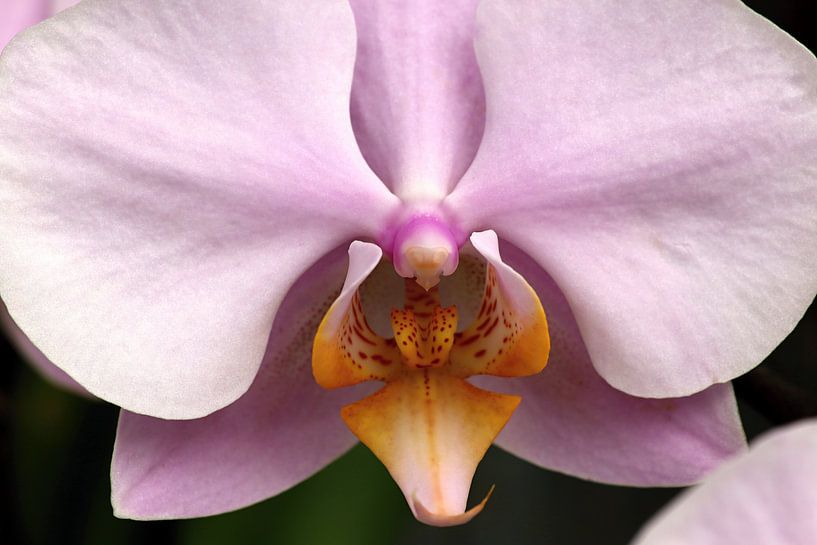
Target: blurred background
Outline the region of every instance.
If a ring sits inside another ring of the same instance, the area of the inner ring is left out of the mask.
[[[626,545],[641,525],[679,492],[674,489],[635,489],[590,483],[539,468],[492,447],[476,474],[472,493],[478,497],[495,482],[501,484],[485,511],[467,526],[445,529],[429,528],[414,521],[398,488],[374,456],[359,445],[312,478],[279,496],[234,513],[203,519],[161,522],[134,522],[113,518],[110,505],[109,467],[118,409],[105,403],[88,401],[55,388],[34,372],[13,349],[5,337],[0,338],[0,465],[0,544],[123,545],[147,543],[198,545],[229,543],[261,543],[295,545],[479,544]],[[811,414],[817,416],[817,308],[813,304],[802,323],[761,367],[735,382],[741,411],[750,439],[770,428]],[[753,0],[746,3],[784,29],[813,51],[817,50],[817,21],[811,13],[813,0]]]

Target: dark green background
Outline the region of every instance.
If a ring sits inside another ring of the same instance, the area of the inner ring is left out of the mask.
[[[671,489],[634,489],[589,483],[536,467],[494,447],[490,450],[477,473],[473,490],[478,496],[493,483],[500,484],[487,509],[468,526],[446,529],[429,528],[414,521],[398,489],[373,455],[359,445],[323,471],[283,495],[234,513],[198,520],[143,523],[114,519],[110,509],[108,473],[118,408],[86,401],[62,392],[43,381],[16,356],[4,338],[0,337],[0,350],[4,363],[0,369],[0,544],[62,544],[122,545],[143,543],[199,545],[242,543],[299,545],[474,544],[625,545],[641,525],[677,493]],[[736,383],[741,408],[750,438],[768,428],[814,412],[817,393],[817,310],[813,307],[795,331],[762,367]],[[809,1],[753,1],[748,3],[815,51],[817,21],[808,10]]]

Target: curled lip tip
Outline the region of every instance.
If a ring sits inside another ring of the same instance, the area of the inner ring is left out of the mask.
[[[449,514],[433,512],[426,508],[424,504],[414,495],[412,502],[415,515],[418,520],[427,524],[442,527],[459,525],[467,523],[480,513],[483,509],[492,495],[495,489],[495,485],[491,485],[490,489],[479,503],[463,513]]]

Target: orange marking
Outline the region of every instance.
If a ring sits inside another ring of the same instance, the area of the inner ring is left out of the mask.
[[[473,343],[474,342],[480,338],[481,336],[480,334],[476,334],[464,340],[458,342],[459,347],[460,346],[466,346]]]
[[[372,360],[376,361],[384,365],[388,365],[391,364],[391,360],[387,359],[382,356],[378,354],[374,354],[376,355],[372,355]]]
[[[498,324],[499,320],[498,316],[494,321],[492,325],[485,331],[482,333],[483,337],[488,337],[493,330],[495,329]]]
[[[359,338],[364,342],[370,345],[375,345],[376,343],[364,335],[357,326],[353,326],[353,330],[358,337]]]

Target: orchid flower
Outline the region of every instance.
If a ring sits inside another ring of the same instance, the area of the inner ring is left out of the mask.
[[[13,36],[25,28],[68,7],[76,4],[77,0],[48,0],[44,1],[22,0],[5,0],[0,6],[0,51]],[[0,300],[0,326],[5,332],[20,354],[45,378],[54,384],[81,395],[87,396],[88,392],[59,368],[51,363],[14,323],[8,313],[4,304]]]
[[[366,1],[303,0],[210,2],[199,0],[87,0],[14,39],[0,60],[0,291],[12,316],[43,353],[93,394],[122,407],[112,464],[112,500],[116,515],[139,519],[196,517],[232,510],[277,494],[318,470],[355,443],[344,423],[385,463],[418,519],[437,526],[465,522],[485,505],[465,510],[472,474],[491,441],[539,465],[597,481],[646,486],[690,484],[746,446],[729,380],[753,367],[792,329],[817,291],[817,62],[804,48],[736,0],[514,1]],[[377,392],[347,385],[385,381]]]
[[[745,545],[808,545],[814,543],[817,532],[817,465],[817,421],[809,419],[769,433],[753,444],[748,454],[726,463],[711,475],[702,485],[686,491],[644,528],[636,539],[633,545],[719,545],[729,543]]]

